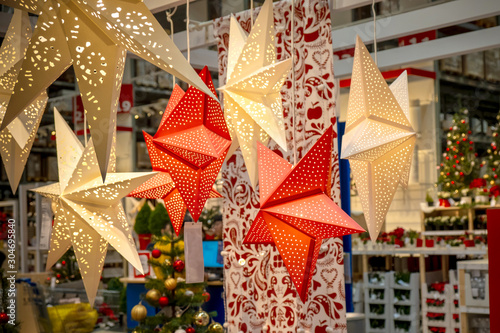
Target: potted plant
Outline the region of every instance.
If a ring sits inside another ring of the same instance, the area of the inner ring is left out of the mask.
[[[409,240],[408,242],[412,248],[416,246],[416,239],[418,238],[419,234],[417,231],[410,229],[409,229],[407,233],[407,239]]]
[[[500,204],[500,199],[499,201],[498,197],[500,194],[500,186],[496,185],[495,185],[490,188],[490,195],[492,198],[491,204],[494,206]]]
[[[451,196],[449,192],[441,191],[442,192],[438,192],[439,204],[440,207],[450,207],[450,201],[449,203],[450,196]]]
[[[487,183],[485,179],[483,178],[477,178],[473,180],[469,186],[470,189],[474,191],[475,195],[475,203],[478,204],[488,204],[489,202],[489,193],[486,187]]]
[[[434,200],[430,193],[431,189],[428,189],[426,193],[425,201],[426,201],[428,206],[431,207],[435,206],[434,205]]]
[[[472,203],[472,190],[468,189],[469,188],[465,188],[460,191],[462,195],[461,199],[460,200],[460,205],[471,205]]]
[[[151,233],[149,229],[149,220],[151,213],[151,209],[147,200],[137,215],[134,226],[134,230],[137,234],[139,239],[139,244],[140,250],[146,250],[147,246],[151,240]]]
[[[443,228],[443,218],[445,217],[435,217],[434,220],[435,226],[435,230],[442,230]]]
[[[433,217],[426,217],[424,221],[425,226],[425,230],[430,231],[436,230],[435,229],[435,218]]]

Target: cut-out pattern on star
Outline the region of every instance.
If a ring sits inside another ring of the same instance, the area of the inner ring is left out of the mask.
[[[42,114],[45,109],[48,98],[45,91],[42,91],[40,95],[31,103],[5,128],[0,133],[0,153],[12,191],[15,193],[19,183],[38,129]],[[0,122],[2,121],[21,67],[22,62],[32,34],[30,22],[28,14],[16,8],[0,50]]]
[[[184,93],[180,87],[176,86],[166,108],[161,124],[153,138],[154,145],[158,148],[155,152],[163,162],[165,168],[172,178],[179,193],[195,221],[197,221],[210,194],[214,183],[227,153],[231,140],[220,105],[204,93],[192,86]],[[202,80],[214,94],[215,90],[207,66],[199,74]]]
[[[182,227],[187,207],[184,202],[172,178],[168,172],[166,167],[163,161],[160,157],[161,152],[159,153],[157,148],[153,143],[153,137],[147,133],[143,131],[144,136],[153,170],[159,173],[138,187],[128,195],[130,197],[152,199],[163,199],[166,208],[176,235],[178,236]],[[222,196],[217,192],[213,188],[209,195],[209,198],[219,198]],[[175,95],[179,93],[179,88],[174,90],[172,104],[175,99]]]
[[[243,244],[260,244],[275,245],[278,249],[302,302],[307,300],[310,285],[323,239],[341,236],[365,231],[328,197],[331,189],[331,160],[333,145],[333,130],[331,126],[327,130],[299,162],[295,167],[260,143],[258,143],[260,202],[261,207],[245,239]]]
[[[407,187],[408,183],[412,158],[416,140],[416,134],[409,121],[409,102],[407,72],[403,72],[398,79],[388,86],[359,36],[357,36],[351,85],[348,105],[346,129],[342,142],[342,157],[349,160],[360,198],[370,236],[373,242],[377,239],[398,186]]]
[[[131,190],[156,174],[154,173],[108,173],[106,181],[102,180],[91,138],[85,149],[57,110],[54,110],[58,159],[59,182],[33,190],[51,199],[55,207],[55,214],[47,263],[48,268],[55,264],[60,257],[72,246],[74,250],[87,294],[91,305],[95,299],[106,254],[108,243],[114,247],[117,251],[137,269],[142,272],[142,266],[131,233],[121,201]]]
[[[215,95],[206,87],[143,2],[139,0],[77,0],[67,1],[45,0],[0,0],[5,5],[32,11],[39,15],[37,24],[20,71],[16,85],[0,129],[5,128],[65,71],[69,66],[73,65],[91,133],[94,143],[101,173],[104,179],[106,174],[112,145],[113,131],[116,126],[116,115],[127,50],[203,91],[216,100]]]
[[[248,37],[235,18],[231,17],[229,40],[227,74],[226,84],[218,89],[223,92],[224,100],[224,110],[226,119],[233,141],[227,156],[231,156],[239,146],[242,152],[252,186],[256,186],[258,178],[257,169],[257,142],[267,143],[270,136],[282,149],[287,150],[286,139],[283,116],[282,98],[280,90],[292,66],[291,58],[276,63],[275,37],[273,11],[273,4],[271,0],[266,0],[256,20]]]

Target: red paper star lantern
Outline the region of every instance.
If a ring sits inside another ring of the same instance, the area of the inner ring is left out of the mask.
[[[331,157],[333,146],[333,130],[331,126],[295,167],[260,143],[258,145],[260,197],[261,208],[244,240],[244,244],[267,244],[276,245],[302,301],[306,301],[319,252],[323,239],[341,236],[365,231],[330,199],[331,179]]]
[[[214,183],[231,144],[231,138],[219,103],[201,91],[191,86],[184,95],[181,88],[176,87],[177,98],[168,104],[160,126],[153,139],[154,144],[158,148],[158,153],[174,182],[184,202],[187,206],[194,220],[197,221],[210,194]],[[200,77],[215,95],[215,89],[207,67],[200,72]]]
[[[153,170],[158,172],[158,174],[144,183],[133,191],[129,193],[128,197],[152,199],[163,199],[166,208],[176,235],[179,236],[186,213],[187,208],[172,178],[168,173],[166,168],[161,158],[161,152],[153,143],[153,137],[147,133],[143,132],[146,145]],[[216,190],[212,189],[209,195],[210,198],[220,198],[221,196]],[[173,92],[174,99],[175,97]]]

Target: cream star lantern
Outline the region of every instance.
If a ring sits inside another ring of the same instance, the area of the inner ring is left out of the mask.
[[[21,68],[15,88],[0,129],[4,128],[10,123],[69,67],[73,65],[95,148],[101,174],[105,178],[112,145],[113,130],[116,126],[116,115],[127,50],[196,87],[215,99],[215,95],[208,89],[142,1],[138,0],[77,0],[67,1],[45,0],[28,0],[24,1],[0,0],[2,4],[30,11],[39,15],[38,21]]]
[[[0,153],[12,191],[15,193],[22,175],[30,151],[36,136],[41,116],[46,106],[48,98],[45,91],[42,91],[40,95],[31,103],[5,128],[0,133]],[[2,121],[13,90],[17,79],[18,74],[32,34],[30,22],[28,14],[16,8],[0,50],[0,121]]]
[[[112,246],[128,261],[137,269],[142,272],[142,266],[131,233],[121,201],[129,192],[155,175],[155,173],[108,173],[105,183],[102,180],[91,138],[84,148],[57,110],[54,110],[58,159],[59,183],[53,184],[35,189],[34,191],[52,200],[54,208],[54,220],[47,263],[48,269],[72,246],[74,250],[90,304],[94,303],[106,254],[108,243]]]
[[[370,236],[372,241],[376,240],[383,224],[398,185],[407,186],[412,157],[416,139],[416,134],[409,121],[409,102],[407,76],[405,71],[389,88],[366,48],[359,37],[357,37],[347,115],[346,129],[342,144],[342,158],[349,159],[351,168],[360,198]]]
[[[291,58],[276,63],[276,52],[274,44],[275,33],[274,28],[273,5],[271,0],[265,1],[248,37],[235,18],[231,16],[226,85],[218,89],[223,92],[224,100],[224,109],[226,120],[232,139],[232,143],[227,156],[231,155],[240,146],[249,175],[252,186],[256,186],[258,180],[257,165],[257,141],[266,144],[270,136],[282,149],[287,150],[283,115],[282,98],[280,90],[292,66]]]

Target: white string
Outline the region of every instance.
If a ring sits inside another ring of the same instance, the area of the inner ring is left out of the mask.
[[[298,164],[297,163],[297,159],[296,138],[296,126],[295,103],[295,73],[294,50],[294,25],[295,9],[294,0],[291,0],[291,48],[292,70],[292,102],[291,109],[293,120],[293,151],[294,165]]]
[[[177,7],[173,7],[175,8],[171,11],[173,12],[167,11],[166,12],[167,20],[170,24],[171,36],[172,44],[174,41],[174,26],[173,22],[172,17],[175,13],[177,9]],[[176,78],[174,74],[173,76],[172,74],[173,80],[172,88],[175,87],[175,82]]]
[[[373,20],[374,32],[373,44],[374,46],[374,58],[376,66],[378,64],[377,59],[377,50],[376,31],[376,17],[375,4],[375,0],[373,0],[372,3]]]
[[[189,64],[190,62],[190,38],[189,27],[190,23],[189,14],[189,8],[190,0],[188,0],[186,4],[186,24],[187,42],[187,60]]]
[[[87,145],[87,121],[86,110],[84,110],[83,128],[84,134],[84,138],[85,148]]]
[[[251,27],[253,27],[253,16],[254,8],[254,4],[253,0],[251,0],[250,4],[250,8],[251,22]]]

